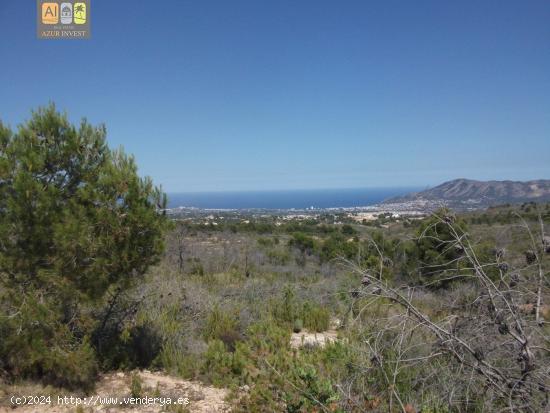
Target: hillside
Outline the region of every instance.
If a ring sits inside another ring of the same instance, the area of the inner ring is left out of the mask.
[[[523,182],[515,181],[480,181],[465,179],[456,179],[427,190],[389,199],[383,203],[399,203],[419,201],[427,201],[446,202],[454,206],[483,206],[506,203],[516,203],[533,201],[538,202],[543,202],[550,201],[550,180],[536,180]]]

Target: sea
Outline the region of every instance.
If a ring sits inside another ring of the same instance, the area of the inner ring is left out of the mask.
[[[423,188],[407,187],[394,187],[390,188],[319,189],[301,190],[244,191],[168,193],[168,208],[186,207],[205,209],[300,209],[347,208],[371,206],[393,197],[403,195],[421,190]]]

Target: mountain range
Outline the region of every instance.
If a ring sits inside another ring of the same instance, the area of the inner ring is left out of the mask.
[[[480,207],[499,204],[528,202],[532,201],[537,202],[545,202],[550,201],[550,180],[542,179],[522,182],[518,181],[481,181],[466,179],[456,179],[444,183],[432,188],[419,192],[411,193],[407,195],[388,199],[383,203],[428,202],[446,202],[451,206],[458,207],[475,206]]]

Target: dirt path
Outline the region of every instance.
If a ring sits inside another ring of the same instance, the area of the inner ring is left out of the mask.
[[[132,373],[119,372],[103,375],[97,384],[94,394],[88,396],[89,403],[94,405],[87,405],[77,410],[76,404],[64,405],[57,404],[57,396],[51,398],[52,403],[48,405],[32,406],[21,406],[13,409],[4,405],[0,407],[0,412],[29,413],[67,413],[71,412],[94,413],[98,412],[107,413],[155,413],[163,411],[175,412],[218,413],[230,411],[228,404],[224,401],[229,391],[225,389],[220,389],[205,385],[199,382],[185,380],[169,376],[162,373],[144,370],[136,373],[132,380]],[[141,388],[137,395],[142,400],[132,402],[128,398],[132,397],[132,382],[135,390],[137,382]],[[167,401],[168,397],[173,402],[169,407]],[[20,388],[18,394],[27,394]],[[147,403],[145,397],[151,398]],[[184,403],[187,397],[189,403]]]

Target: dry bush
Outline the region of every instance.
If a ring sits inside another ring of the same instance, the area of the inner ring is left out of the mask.
[[[437,292],[438,301],[434,303],[432,293],[427,292],[426,286],[417,287],[392,285],[382,277],[382,267],[377,274],[354,266],[355,271],[361,276],[361,287],[353,292],[356,297],[353,308],[354,322],[351,327],[357,334],[356,346],[364,353],[362,373],[378,378],[374,386],[387,401],[389,410],[406,411],[409,403],[427,409],[454,411],[524,411],[537,412],[547,410],[550,385],[550,327],[546,316],[548,307],[543,304],[549,299],[548,257],[544,242],[544,227],[541,219],[536,229],[522,221],[521,227],[529,239],[530,248],[526,255],[526,263],[519,268],[506,263],[506,253],[499,249],[495,250],[493,259],[488,262],[482,261],[468,235],[456,228],[453,215],[436,216],[435,225],[443,225],[453,234],[451,238],[440,239],[425,232],[421,236],[429,236],[444,250],[460,251],[460,265],[447,265],[442,276],[463,282],[461,287]],[[352,377],[342,384],[342,393],[350,405],[359,404],[357,388],[352,388],[359,377]],[[435,308],[430,308],[426,305],[431,300]],[[450,266],[458,269],[453,273],[449,271]]]

